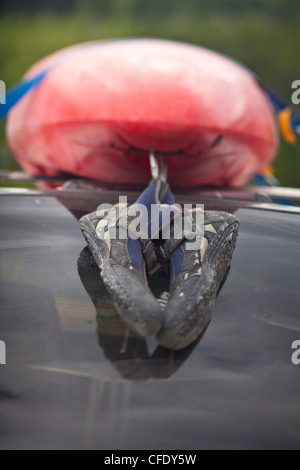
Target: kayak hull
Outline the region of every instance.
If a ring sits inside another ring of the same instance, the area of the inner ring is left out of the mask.
[[[83,44],[60,51],[34,65],[25,76],[29,77],[49,67],[48,72],[42,82],[22,99],[9,114],[7,129],[8,142],[17,159],[26,171],[35,174],[56,174],[61,171],[107,183],[148,183],[150,178],[148,152],[166,153],[170,183],[182,186],[215,185],[241,185],[275,157],[278,145],[277,128],[271,104],[251,73],[235,62],[221,55],[203,48],[183,43],[154,39],[130,39]]]

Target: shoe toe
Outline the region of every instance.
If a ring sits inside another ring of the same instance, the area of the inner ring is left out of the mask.
[[[124,321],[131,330],[141,336],[145,337],[154,335],[158,333],[162,326],[162,320],[163,314],[157,301],[144,281],[137,273],[134,268],[130,269],[118,266],[113,268],[108,279],[103,272],[102,274],[106,279],[106,284],[113,296],[117,310]]]
[[[206,328],[211,318],[211,314],[215,299],[213,296],[204,295],[202,296],[198,294],[199,277],[194,276],[188,279],[182,283],[171,297],[164,311],[164,318],[162,328],[157,335],[157,339],[160,345],[170,349],[177,350],[184,349],[201,335]]]

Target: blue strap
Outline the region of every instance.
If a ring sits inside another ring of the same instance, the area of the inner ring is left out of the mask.
[[[155,196],[156,187],[157,183],[153,183],[153,184],[147,187],[140,196],[138,200],[137,199],[137,204],[142,204],[146,206],[149,211],[151,209],[151,205],[156,205]],[[175,203],[175,198],[173,194],[170,190],[168,190],[165,197],[164,201],[161,203],[166,204],[171,205]]]
[[[266,176],[262,174],[257,174],[253,176],[253,181],[256,186],[266,186],[273,187],[280,186],[280,184],[278,180],[273,176],[275,175],[270,175]],[[291,199],[283,197],[280,198],[272,196],[271,199],[273,203],[292,206],[290,205],[295,205],[293,201]]]
[[[47,74],[49,69],[47,69],[30,79],[24,79],[14,86],[7,92],[6,97],[6,104],[0,105],[0,119],[4,118],[6,115],[17,102],[29,91],[39,84]]]
[[[291,128],[298,139],[300,139],[300,112],[297,110],[293,108],[283,99],[263,84],[257,79],[258,83],[268,96],[271,101],[275,111],[278,115],[282,110],[287,108],[291,110],[291,122],[290,124]]]
[[[289,109],[291,112],[291,116],[289,126],[297,138],[300,139],[300,112],[293,108],[291,108],[287,102],[267,87],[254,75],[258,83],[269,98],[273,106],[276,113],[278,114],[285,109]],[[262,174],[257,174],[253,176],[254,183],[258,186],[280,186],[280,182],[272,175],[266,176]],[[294,205],[290,199],[286,198],[278,198],[272,197],[272,202],[287,205]]]
[[[132,262],[141,275],[143,276],[144,272],[144,259],[142,250],[142,246],[139,240],[134,240],[129,237],[127,248],[128,248],[128,252]],[[146,206],[148,211],[148,221],[149,237],[151,232],[151,205],[155,205],[156,203],[155,199],[156,183],[155,183],[145,189],[139,198],[136,203]],[[184,253],[180,245],[171,255],[169,266],[170,270],[170,283],[172,284],[177,276],[180,272],[184,259]],[[162,203],[168,205],[173,205],[175,202],[175,198],[172,192],[168,190]],[[162,219],[159,223],[163,223],[163,209],[161,212]],[[166,212],[169,216],[169,210],[167,207]]]
[[[180,274],[184,260],[185,257],[184,252],[182,246],[178,246],[171,255],[170,258],[169,266],[170,278],[170,288],[171,288],[177,276]]]
[[[144,260],[142,250],[142,246],[139,240],[133,240],[129,238],[128,243],[128,249],[129,255],[134,265],[141,275],[144,273]],[[170,285],[171,287],[175,279],[181,271],[184,260],[184,251],[180,245],[171,255],[169,264],[170,276]],[[156,184],[158,183],[154,183],[143,192],[137,201],[137,204],[142,204],[147,207],[148,213],[148,223],[149,237],[151,232],[151,206],[156,204],[155,198]],[[175,198],[172,192],[168,190],[162,203],[168,205],[173,205],[175,202]],[[163,210],[161,207],[161,214],[160,226],[164,221],[164,215]],[[169,217],[169,209],[166,207],[166,213]]]
[[[273,174],[269,175],[259,174],[255,174],[253,177],[253,182],[258,186],[268,186],[272,187],[275,186],[280,186],[280,184]]]
[[[260,86],[265,92],[267,94],[273,105],[274,109],[277,113],[279,112],[288,106],[285,100],[284,100],[280,97],[258,80],[257,80]]]
[[[158,208],[157,215],[159,216],[159,220],[157,220],[157,226],[161,227],[163,223],[165,223],[170,216],[170,211],[168,206],[175,204],[175,198],[173,194],[170,190],[167,191],[163,201],[161,201],[162,204],[166,204],[167,206],[166,208],[162,207],[158,207],[156,203],[155,198],[156,187],[157,183],[155,183],[147,187],[143,192],[135,204],[140,204],[146,207],[148,212],[148,235],[150,239],[152,228],[152,221],[154,225],[154,223],[151,219],[151,215],[155,217],[155,210],[152,210],[152,206],[155,206],[154,209],[157,207]]]

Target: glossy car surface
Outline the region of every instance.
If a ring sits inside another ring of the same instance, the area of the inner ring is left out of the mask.
[[[0,198],[1,297],[0,339],[6,343],[7,365],[0,365],[0,449],[150,449],[271,448],[277,449],[300,448],[300,367],[292,363],[292,343],[300,337],[300,299],[299,278],[300,256],[300,212],[297,207],[281,206],[258,201],[241,192],[200,192],[176,198],[180,202],[202,202],[207,207],[234,212],[242,222],[230,274],[217,300],[211,323],[202,337],[188,349],[175,353],[159,347],[153,342],[137,338],[126,330],[100,280],[99,273],[87,249],[76,218],[94,209],[102,202],[117,202],[119,192],[106,190],[48,191],[2,190]],[[128,195],[133,201],[136,196],[133,192]]]

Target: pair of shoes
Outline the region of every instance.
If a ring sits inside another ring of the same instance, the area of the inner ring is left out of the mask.
[[[159,344],[169,349],[177,350],[185,348],[195,340],[207,327],[217,295],[228,273],[237,237],[239,222],[235,216],[226,212],[204,211],[204,231],[201,238],[201,246],[191,249],[185,233],[181,238],[174,238],[174,228],[176,217],[182,217],[182,211],[175,203],[174,197],[166,183],[156,182],[148,186],[134,206],[116,205],[110,214],[97,211],[80,218],[81,229],[100,271],[103,282],[110,293],[121,317],[132,331],[143,337],[155,335]],[[150,289],[148,283],[148,276],[155,274],[160,269],[170,277],[170,290],[156,299]],[[147,210],[147,219],[139,233],[132,233],[137,211],[143,212],[143,208]],[[196,211],[190,211],[189,215],[195,234],[197,221]],[[153,230],[153,213],[149,209],[155,205],[159,210],[155,216],[157,231]],[[172,227],[167,236],[163,236],[165,225]]]
[[[149,341],[149,345],[147,339],[132,333],[122,320],[116,311],[112,302],[111,296],[108,292],[99,274],[99,269],[89,248],[85,247],[80,254],[77,264],[79,276],[82,284],[94,305],[96,316],[98,344],[103,353],[120,376],[130,381],[145,381],[151,379],[166,379],[172,377],[187,359],[198,344],[199,338],[188,347],[182,350],[176,352],[162,347],[153,341]],[[155,279],[155,282],[161,280],[161,277]]]

